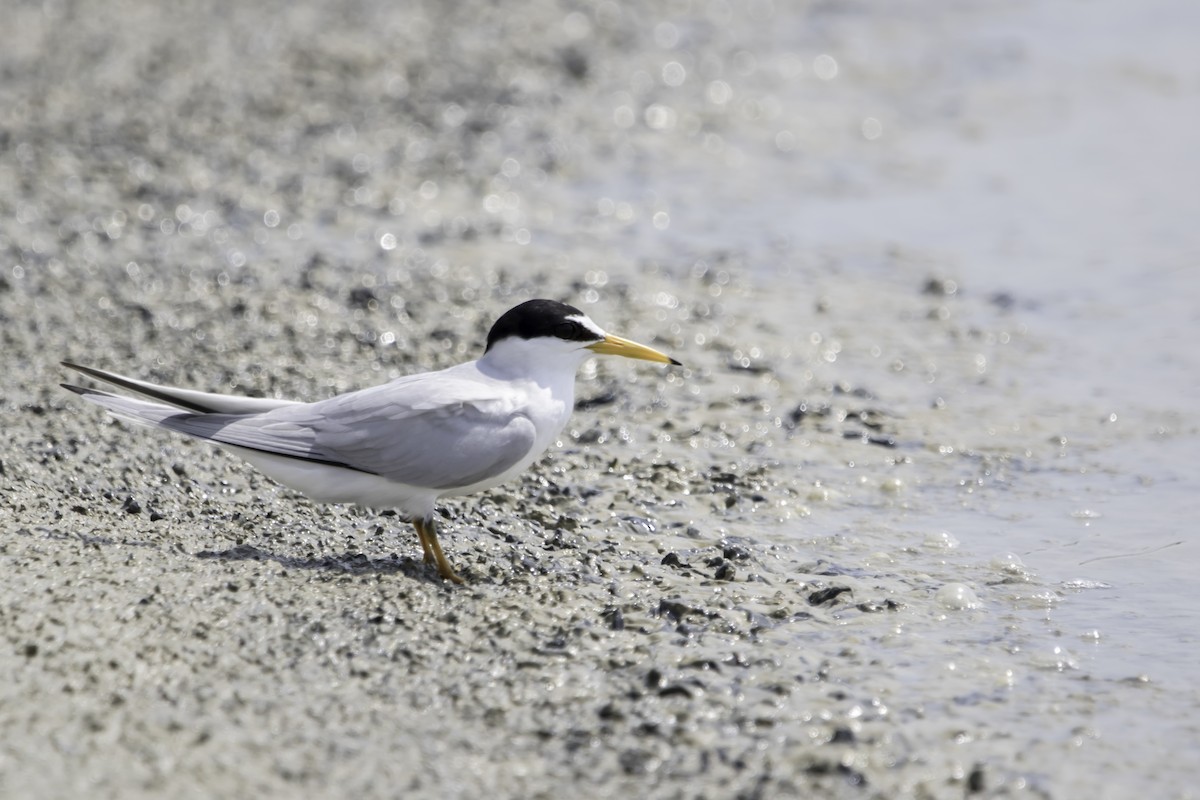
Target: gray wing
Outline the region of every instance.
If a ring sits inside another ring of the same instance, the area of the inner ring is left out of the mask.
[[[205,439],[274,454],[337,465],[379,475],[404,484],[435,489],[448,489],[478,484],[507,471],[529,455],[537,436],[530,418],[498,401],[473,397],[478,387],[468,383],[460,393],[440,383],[438,396],[428,396],[417,381],[396,383],[336,397],[322,402],[284,407],[255,415],[200,414],[176,414],[157,421],[160,426]]]

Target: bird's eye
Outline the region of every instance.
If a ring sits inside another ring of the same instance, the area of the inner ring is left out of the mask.
[[[569,341],[579,339],[582,327],[577,323],[573,322],[562,322],[555,326],[555,333],[556,337]]]

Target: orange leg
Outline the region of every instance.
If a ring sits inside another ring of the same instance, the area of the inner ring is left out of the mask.
[[[431,553],[433,561],[436,565],[439,575],[442,579],[461,584],[466,582],[457,575],[443,551],[437,538],[436,529],[433,519],[422,520],[418,519],[414,523],[422,542],[425,553],[425,561],[429,564]]]
[[[413,523],[418,535],[423,552],[424,562],[427,565],[435,563],[435,557],[429,543],[424,524],[420,519],[415,519]]]

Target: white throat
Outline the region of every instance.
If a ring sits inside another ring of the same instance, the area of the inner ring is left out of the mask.
[[[560,388],[564,382],[573,387],[576,374],[580,366],[594,354],[581,343],[549,338],[524,339],[517,337],[510,337],[497,342],[479,359],[478,364],[480,371],[500,379],[509,380],[528,380],[548,388]]]

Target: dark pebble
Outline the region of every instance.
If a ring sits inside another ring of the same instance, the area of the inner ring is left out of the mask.
[[[852,730],[847,727],[839,727],[834,730],[829,743],[840,744],[854,743],[856,738]]]
[[[653,760],[653,755],[643,750],[625,750],[619,757],[619,762],[624,772],[631,775],[639,775],[646,774],[649,770],[649,763]]]
[[[602,612],[601,617],[606,620],[610,629],[616,631],[620,631],[625,629],[625,622],[623,614],[619,608],[611,607]]]
[[[352,307],[366,310],[373,303],[378,305],[378,301],[376,295],[371,289],[364,287],[356,287],[350,290],[348,297],[348,304]]]
[[[749,551],[742,547],[735,545],[727,545],[723,547],[722,556],[728,560],[747,560],[751,557]]]
[[[861,387],[851,387],[845,384],[838,384],[833,387],[833,391],[835,395],[844,395],[851,396],[862,399],[875,399],[874,395],[871,391]]]
[[[575,411],[583,411],[604,406],[609,405],[617,401],[618,397],[617,393],[611,389],[606,390],[589,398],[582,399],[576,402]]]
[[[574,47],[569,47],[562,54],[562,64],[568,75],[577,80],[582,80],[588,75],[589,69],[589,64],[586,55],[578,49]]]
[[[986,784],[984,770],[982,764],[976,764],[972,769],[968,776],[966,789],[968,794],[974,794],[983,792],[986,788]]]
[[[952,296],[958,293],[958,284],[953,280],[942,278],[930,277],[923,285],[921,290],[923,294],[934,296]]]
[[[1003,310],[1008,310],[1012,308],[1016,305],[1016,299],[1012,294],[1005,292],[998,292],[993,294],[989,298],[989,302],[993,305]]]
[[[851,591],[849,587],[839,586],[834,586],[828,588],[816,591],[809,595],[808,601],[810,605],[822,605],[832,602],[841,594]]]
[[[610,702],[601,707],[597,713],[601,719],[610,720],[618,720],[623,719],[625,715],[612,703]]]
[[[697,611],[682,602],[665,599],[661,599],[659,604],[657,612],[659,616],[665,616],[675,621],[681,621],[685,615]]]

